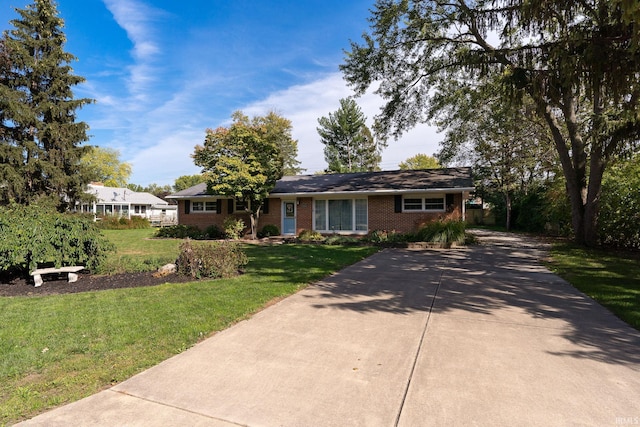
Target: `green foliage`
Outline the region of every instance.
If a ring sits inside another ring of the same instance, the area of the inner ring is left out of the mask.
[[[270,224],[266,224],[258,234],[258,237],[261,238],[267,237],[276,236],[280,235],[280,231],[278,227],[276,225]]]
[[[201,238],[203,233],[198,227],[189,225],[173,225],[175,226],[163,227],[158,229],[156,233],[156,237],[161,238],[167,238],[182,239],[186,238],[197,239]]]
[[[464,221],[450,220],[441,220],[428,223],[418,231],[417,235],[419,241],[444,244],[450,244],[454,243],[459,244],[464,244],[466,233],[465,234],[466,224]]]
[[[245,266],[248,262],[248,258],[241,248],[239,244],[231,242],[210,242],[206,243],[202,242],[196,245],[192,244],[190,240],[187,240],[180,245],[180,253],[176,262],[178,273],[197,278],[226,278],[234,276],[238,274],[241,267]]]
[[[16,9],[19,17],[11,21],[13,28],[4,33],[0,45],[0,59],[6,60],[6,66],[0,67],[0,156],[2,163],[0,170],[0,203],[38,204],[52,206],[61,212],[74,207],[75,203],[83,197],[85,185],[89,182],[89,177],[80,160],[89,148],[80,145],[88,139],[86,122],[76,122],[77,110],[93,101],[89,99],[74,99],[73,87],[83,82],[83,78],[72,74],[71,62],[76,58],[63,50],[66,39],[63,29],[64,21],[60,16],[53,1],[38,0],[24,9]]]
[[[381,148],[375,141],[370,131],[366,125],[366,118],[360,108],[352,98],[340,99],[340,106],[338,110],[327,117],[322,117],[318,119],[319,126],[317,130],[325,147],[324,151],[325,159],[328,164],[327,172],[335,172],[340,173],[370,171],[379,170]]]
[[[335,234],[327,237],[324,241],[325,244],[330,245],[357,245],[361,243],[361,240],[355,237],[349,236],[344,236]]]
[[[236,112],[233,116],[234,121],[229,128],[208,129],[203,146],[197,145],[193,156],[195,164],[202,167],[208,184],[208,190],[211,194],[227,196],[247,203],[251,220],[251,237],[256,238],[259,215],[264,201],[275,186],[277,180],[283,176],[284,160],[280,146],[282,138],[286,139],[286,135],[280,135],[266,123],[268,119],[258,117],[251,120],[240,112]]]
[[[102,182],[105,186],[114,187],[125,187],[132,172],[132,168],[130,164],[125,162],[120,162],[120,152],[115,149],[96,146],[92,146],[89,151],[82,156],[81,161],[84,166],[90,175],[91,181]]]
[[[325,240],[325,237],[320,234],[319,232],[310,230],[303,230],[299,233],[298,237],[298,241],[299,240],[302,242],[320,242]]]
[[[244,221],[240,218],[232,216],[228,216],[224,219],[223,224],[224,234],[227,239],[237,240],[241,237],[245,228]]]
[[[82,265],[91,270],[96,269],[114,247],[101,234],[91,218],[84,215],[62,214],[47,210],[35,205],[25,206],[13,205],[9,207],[0,208],[0,231],[3,237],[0,241],[0,270],[15,269],[32,271],[37,268],[39,264],[51,263],[57,267],[69,265]]]
[[[606,174],[604,178],[601,200],[601,211],[599,219],[599,237],[602,244],[622,247],[640,249],[640,154],[636,154],[632,159],[625,161],[620,161],[613,165]]]
[[[424,121],[439,121],[445,126],[465,123],[464,117],[450,117],[450,112],[466,101],[474,89],[495,87],[496,100],[473,103],[478,110],[526,106],[526,100],[531,99],[529,111],[537,113],[559,156],[554,161],[565,177],[572,213],[572,224],[577,242],[593,246],[597,240],[597,222],[603,172],[611,161],[637,147],[640,136],[640,83],[637,64],[640,60],[639,22],[633,20],[639,13],[638,3],[631,1],[574,2],[561,0],[490,2],[452,2],[445,0],[428,0],[417,2],[379,0],[371,10],[370,29],[360,42],[353,42],[341,69],[358,94],[364,94],[370,87],[386,101],[376,121],[376,135],[400,137],[403,132]],[[469,124],[477,119],[471,110]],[[503,126],[494,126],[499,133]]]
[[[203,238],[208,239],[220,239],[224,237],[224,231],[220,229],[221,228],[214,224],[209,226],[205,229]]]
[[[206,181],[202,174],[197,174],[195,175],[186,175],[178,177],[174,182],[173,189],[174,192],[178,192],[186,189]]]
[[[122,217],[106,216],[100,218],[100,220],[96,222],[96,226],[101,229],[117,230],[134,229],[145,229],[151,227],[149,220],[145,218],[137,216],[132,216],[130,219]]]
[[[442,167],[436,158],[425,154],[417,154],[408,158],[404,161],[399,163],[399,169],[404,170],[412,170],[435,169]]]
[[[404,243],[417,240],[417,237],[412,233],[399,233],[395,231],[379,230],[374,230],[367,235],[364,239],[374,244],[397,243]]]

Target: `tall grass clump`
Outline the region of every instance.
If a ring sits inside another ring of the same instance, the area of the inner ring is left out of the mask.
[[[444,244],[464,244],[466,236],[466,224],[464,221],[454,220],[439,220],[427,224],[420,229],[417,234],[419,241]]]

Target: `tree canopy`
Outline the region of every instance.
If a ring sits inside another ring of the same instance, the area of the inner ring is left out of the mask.
[[[362,42],[352,44],[342,69],[348,82],[361,94],[372,84],[379,84],[377,91],[386,101],[377,122],[376,132],[398,136],[417,123],[431,120],[455,106],[447,102],[451,82],[469,86],[481,85],[485,77],[501,78],[502,103],[523,98],[524,93],[529,96],[549,130],[567,183],[567,192],[571,201],[573,228],[577,242],[593,245],[597,239],[596,229],[603,174],[608,162],[637,142],[640,132],[639,96],[640,92],[640,41],[637,18],[640,14],[640,3],[624,0],[588,0],[577,2],[558,0],[523,2],[519,0],[481,1],[476,2],[435,0],[415,2],[403,0],[378,0],[372,11],[370,32],[364,35]]]
[[[178,192],[206,181],[202,174],[197,174],[195,175],[184,175],[179,177],[175,179],[173,187],[173,192]]]
[[[195,164],[203,168],[203,173],[208,185],[208,191],[213,194],[226,196],[245,202],[246,211],[250,214],[251,221],[252,237],[256,237],[258,220],[264,202],[275,185],[277,180],[283,176],[284,165],[278,140],[263,123],[263,118],[256,117],[251,122],[242,112],[237,112],[232,115],[233,122],[229,128],[220,127],[214,130],[208,129],[204,144],[196,146],[193,156]]]
[[[93,101],[85,98],[75,99],[71,89],[85,80],[81,77],[74,75],[70,63],[75,60],[74,56],[64,51],[65,35],[62,30],[64,23],[52,0],[36,0],[24,9],[15,9],[20,18],[12,20],[13,29],[4,32],[0,46],[0,202],[5,203],[12,201],[22,204],[43,203],[54,206],[61,211],[73,206],[84,194],[84,189],[89,179],[80,160],[89,148],[80,145],[87,140],[87,123],[76,121],[76,110]]]
[[[104,185],[114,187],[125,187],[132,172],[131,164],[120,161],[120,153],[118,150],[106,147],[93,146],[87,153],[82,156],[81,161],[84,166],[87,170],[92,181],[96,181],[104,183]]]
[[[324,151],[325,159],[328,164],[327,172],[356,172],[380,170],[379,165],[381,160],[380,149],[366,123],[366,118],[357,103],[351,98],[340,99],[340,107],[333,113],[329,113],[328,117],[322,117],[318,119],[319,126],[317,130],[325,147]]]
[[[297,159],[298,149],[298,141],[292,138],[292,124],[290,120],[281,116],[274,111],[270,111],[265,116],[256,116],[251,119],[241,112],[235,112],[233,116],[234,121],[238,122],[250,127],[259,128],[264,137],[278,147],[283,167],[283,175],[296,175],[301,173],[305,170],[299,167],[300,163]]]
[[[412,170],[431,169],[440,168],[442,167],[439,162],[436,158],[425,154],[419,153],[399,163],[399,168],[402,170]]]

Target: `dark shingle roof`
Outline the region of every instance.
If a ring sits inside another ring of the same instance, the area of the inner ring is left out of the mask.
[[[287,176],[278,181],[272,194],[287,194],[341,192],[391,192],[445,189],[474,188],[470,168],[446,168],[444,169],[416,170],[405,170],[372,172],[314,175]]]
[[[405,170],[335,174],[286,176],[279,180],[271,194],[276,195],[289,195],[319,193],[399,193],[405,191],[413,192],[461,189],[470,190],[474,188],[470,168],[465,167],[461,168],[449,168],[422,170]],[[205,182],[169,196],[173,198],[204,197],[208,195]]]

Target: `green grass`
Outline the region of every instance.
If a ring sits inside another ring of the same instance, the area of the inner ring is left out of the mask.
[[[588,249],[569,244],[555,244],[551,252],[551,260],[549,267],[555,272],[577,288],[597,301],[635,329],[640,330],[640,258],[637,253],[619,252],[607,252],[600,250]]]
[[[42,297],[0,297],[0,425],[10,424],[35,415],[53,407],[77,400],[123,380],[188,348],[200,340],[254,313],[272,301],[294,293],[309,283],[324,277],[375,252],[376,248],[305,245],[289,245],[269,246],[246,245],[245,249],[250,261],[244,275],[230,279],[81,293]],[[147,230],[126,230],[107,233],[122,252],[128,252],[144,260],[144,253],[154,253],[156,243],[169,257],[178,241],[137,241],[148,237]]]
[[[107,236],[110,241],[116,245],[117,252],[111,254],[97,273],[112,274],[127,272],[152,271],[165,264],[175,262],[181,240],[171,239],[153,239],[156,229],[136,229],[132,230],[103,230],[104,235]]]

